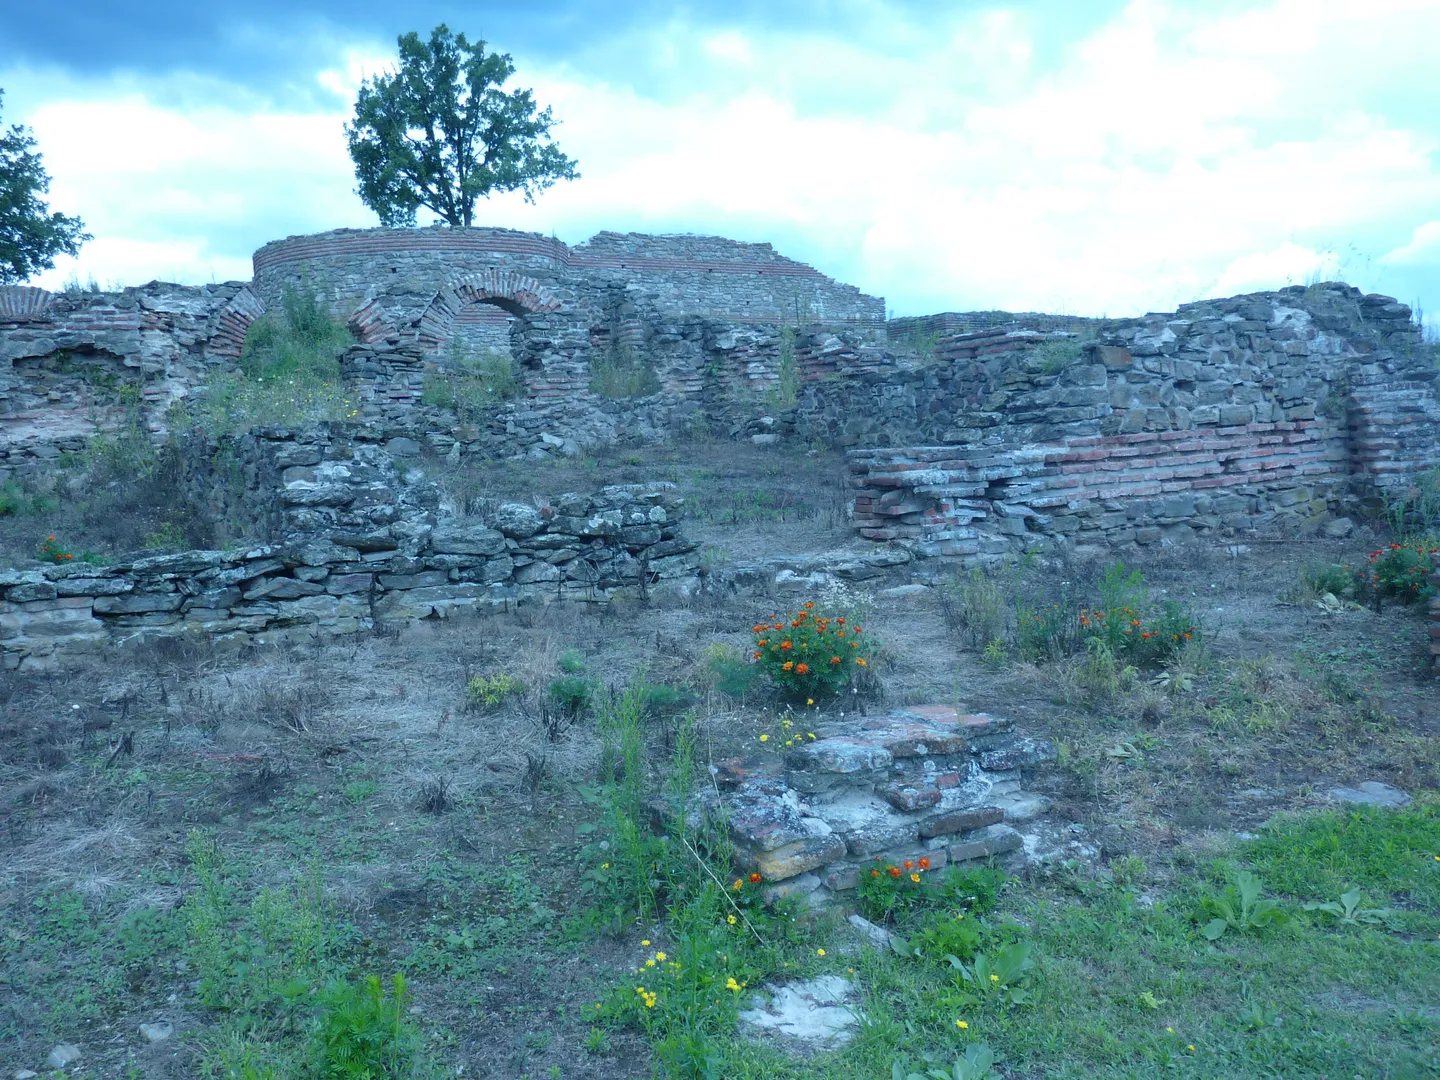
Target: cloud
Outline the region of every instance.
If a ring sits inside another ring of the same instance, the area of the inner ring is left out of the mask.
[[[1380,263],[1407,266],[1412,265],[1428,265],[1440,268],[1440,220],[1432,220],[1416,227],[1408,243],[1387,253],[1380,258]]]
[[[1345,271],[1361,285],[1440,307],[1440,281],[1424,272],[1440,242],[1440,118],[1412,107],[1430,72],[1418,41],[1440,40],[1440,9],[1430,0],[1375,0],[1362,9],[1333,0],[1281,1],[1238,10],[1138,0],[1066,38],[1033,7],[966,9],[921,20],[882,2],[849,5],[843,32],[796,20],[777,26],[740,14],[729,24],[677,16],[593,28],[598,45],[561,60],[515,50],[520,80],[563,121],[555,135],[584,175],[527,203],[500,195],[479,210],[481,221],[583,240],[600,229],[703,232],[774,242],[780,251],[885,297],[896,313],[988,307],[1118,315]],[[375,222],[358,201],[341,129],[360,78],[390,62],[382,43],[354,41],[308,74],[315,91],[282,105],[238,92],[234,101],[182,92],[181,77],[75,79],[27,83],[26,109],[54,178],[55,208],[82,215],[99,240],[83,249],[77,268],[106,279],[168,266],[183,251],[195,252],[191,281],[236,272],[253,248],[280,235]],[[1391,252],[1369,263],[1334,254],[1348,249]]]

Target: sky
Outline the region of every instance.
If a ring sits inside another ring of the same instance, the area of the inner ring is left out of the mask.
[[[279,236],[379,224],[358,197],[342,131],[361,81],[395,65],[397,34],[445,24],[512,56],[519,86],[553,109],[556,140],[582,173],[525,203],[518,194],[496,195],[477,207],[477,223],[539,231],[575,245],[601,230],[710,234],[760,242],[885,299],[894,315],[995,308],[1116,317],[1170,309],[1193,300],[1337,279],[1420,306],[1440,331],[1440,79],[1434,68],[1440,9],[1435,0],[1016,0],[1010,3],[885,0],[734,0],[680,4],[527,0],[526,4],[311,0],[251,0],[243,5],[85,0],[25,6],[23,19],[3,15],[21,0],[0,0],[0,73],[4,122],[31,127],[51,178],[50,207],[82,217],[95,239],[32,282],[56,289],[72,277],[111,285],[249,279],[252,250]]]

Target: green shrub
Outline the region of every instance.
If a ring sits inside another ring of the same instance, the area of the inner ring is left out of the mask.
[[[76,556],[57,542],[56,537],[52,534],[43,541],[36,550],[35,557],[38,561],[60,564],[73,561]]]
[[[966,635],[973,648],[982,649],[1000,637],[1005,628],[1005,617],[1008,604],[1006,583],[991,573],[977,567],[963,573],[958,573],[941,582],[938,593],[942,615],[952,630]]]
[[[1037,346],[1031,355],[1031,361],[1043,374],[1050,375],[1058,374],[1076,361],[1081,356],[1083,347],[1081,342],[1071,339],[1053,339],[1044,342]]]
[[[861,913],[868,919],[879,923],[892,918],[895,914],[933,897],[933,893],[927,892],[925,875],[930,869],[928,856],[906,861],[899,865],[884,860],[877,856],[869,867],[861,868],[857,889],[857,905]]]
[[[1157,611],[1151,603],[1140,570],[1128,570],[1120,560],[1107,568],[1099,583],[1100,603],[1096,608],[1081,610],[1078,620],[1088,650],[1090,641],[1102,642],[1113,658],[1140,666],[1163,664],[1201,634],[1186,606],[1167,600]]]
[[[550,698],[555,704],[573,715],[578,715],[587,708],[591,700],[592,688],[589,680],[581,676],[567,675],[552,681],[549,687]]]
[[[797,699],[814,699],[835,694],[851,684],[870,664],[876,643],[864,635],[863,627],[841,616],[831,617],[818,611],[812,600],[791,616],[773,616],[771,621],[753,625],[754,647],[752,658],[770,677],[783,693]]]
[[[572,648],[564,649],[557,659],[557,665],[562,672],[571,675],[577,675],[583,672],[586,666],[584,656],[579,650]]]
[[[345,326],[334,319],[316,297],[287,286],[281,312],[264,314],[249,326],[241,354],[238,373],[219,371],[212,374],[190,399],[174,407],[170,419],[172,428],[197,428],[215,436],[267,425],[290,426],[345,419],[355,414],[356,406],[341,384],[339,355],[354,340]]]
[[[330,984],[321,995],[321,1013],[314,1037],[314,1075],[325,1080],[384,1080],[408,1078],[419,1052],[419,1036],[407,1013],[408,995],[405,977],[397,972],[386,989],[378,976],[370,976],[361,984],[338,982]]]
[[[1340,598],[1353,588],[1356,576],[1348,566],[1331,563],[1311,562],[1305,563],[1300,572],[1300,583],[1304,590],[1317,596],[1331,595]]]
[[[52,497],[28,491],[20,484],[14,481],[7,481],[0,485],[0,517],[11,515],[35,515],[54,512],[59,502]]]

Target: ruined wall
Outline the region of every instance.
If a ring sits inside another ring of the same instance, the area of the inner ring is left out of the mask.
[[[1069,361],[1041,351],[1044,335],[994,331],[961,336],[946,344],[961,355],[910,377],[862,380],[830,393],[821,387],[806,397],[797,422],[861,441],[887,430],[892,446],[853,450],[857,528],[869,539],[915,541],[922,553],[976,557],[1033,547],[1054,536],[1102,545],[1301,524],[1372,502],[1422,468],[1440,464],[1440,404],[1435,391],[1437,369],[1406,306],[1341,285],[1326,285],[1185,305],[1177,313],[1109,323]]]
[[[194,551],[122,561],[102,567],[74,563],[0,572],[0,667],[44,671],[78,654],[164,637],[203,636],[222,646],[260,645],[316,635],[337,635],[528,601],[600,601],[619,595],[646,596],[653,590],[691,588],[698,563],[678,528],[679,502],[670,484],[607,487],[593,496],[567,495],[548,505],[502,504],[489,508],[482,522],[422,513],[394,514],[380,524],[375,515],[351,514],[356,526],[296,536],[287,542],[225,551]],[[332,489],[365,490],[379,479],[337,462],[315,462],[300,479],[292,473],[284,483],[289,508],[318,507],[353,512],[355,499],[339,500]],[[295,443],[298,456],[309,460],[311,444]],[[325,493],[318,504],[306,496]]]
[[[138,408],[139,421],[154,432],[163,431],[164,412],[173,401],[184,396],[216,365],[232,364],[239,355],[246,328],[262,311],[258,298],[244,282],[190,287],[155,282],[121,291],[53,294],[38,288],[0,286],[0,476],[53,462],[62,452],[78,452],[96,432],[128,424]]]
[[[603,325],[616,315],[635,325],[656,317],[701,316],[719,321],[772,323],[795,322],[884,324],[884,302],[776,253],[769,244],[749,244],[713,237],[603,233],[574,248],[542,235],[495,228],[344,229],[274,241],[254,255],[256,290],[268,305],[277,303],[287,285],[323,295],[339,317],[347,318],[368,305],[395,332],[417,324],[445,285],[485,271],[502,270],[527,279],[529,292],[555,298],[558,309],[591,326]],[[499,301],[529,312],[537,305],[500,292]]]

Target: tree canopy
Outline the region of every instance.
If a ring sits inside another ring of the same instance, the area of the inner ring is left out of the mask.
[[[41,155],[32,151],[36,141],[22,125],[13,125],[8,133],[0,134],[0,285],[23,281],[41,271],[52,267],[58,254],[76,255],[81,243],[91,238],[79,218],[50,212],[42,196],[48,193],[50,179],[43,167]],[[0,90],[0,105],[4,91]]]
[[[414,31],[398,37],[400,69],[363,82],[356,100],[354,122],[346,125],[346,134],[359,185],[357,192],[387,227],[414,225],[418,208],[426,207],[452,226],[471,226],[476,199],[492,192],[521,190],[528,202],[559,179],[577,178],[576,165],[550,139],[551,109],[538,110],[530,90],[501,91],[515,69],[509,54],[485,52],[485,41],[470,42],[441,23],[424,43]]]

